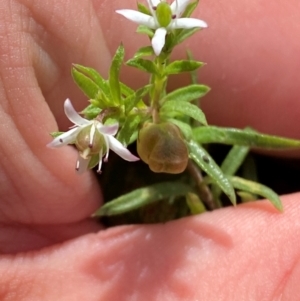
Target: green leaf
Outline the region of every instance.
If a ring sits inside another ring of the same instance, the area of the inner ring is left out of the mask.
[[[121,94],[126,97],[134,93],[134,90],[129,87],[128,86],[121,82],[120,83]]]
[[[158,72],[157,68],[153,62],[149,60],[138,58],[134,58],[129,60],[125,63],[129,66],[137,68],[143,71],[147,72],[151,74],[157,74]]]
[[[135,59],[138,58],[147,56],[151,56],[155,54],[154,53],[152,46],[146,46],[141,48],[135,53],[133,58]]]
[[[206,209],[203,203],[200,199],[199,196],[193,193],[187,193],[186,197],[186,201],[188,206],[190,210],[192,215],[200,214],[206,211]]]
[[[249,152],[250,148],[246,146],[242,146],[236,145],[231,148],[231,149],[225,158],[221,165],[221,169],[226,176],[231,176],[235,174],[239,168],[240,168]],[[218,199],[221,194],[221,191],[219,187],[220,186],[214,185],[212,187],[212,193],[215,199]]]
[[[123,45],[121,44],[118,48],[113,58],[110,69],[109,77],[108,81],[109,81],[110,90],[112,98],[113,98],[114,104],[120,104],[121,102],[121,90],[119,82],[119,75],[121,66],[124,58],[125,52]]]
[[[246,146],[240,146],[236,145],[231,148],[231,149],[225,158],[221,165],[221,168],[223,172],[227,175],[234,175],[237,171],[240,168],[249,152],[250,148]]]
[[[131,139],[134,134],[137,130],[138,127],[141,120],[141,116],[137,115],[129,115],[126,119],[123,126],[122,127],[118,134],[117,138],[122,144],[127,146],[131,141]]]
[[[148,27],[144,25],[139,25],[136,31],[138,33],[145,34],[151,39],[152,39],[154,35],[154,31]]]
[[[184,12],[182,13],[181,18],[189,18],[193,12],[196,8],[199,3],[199,0],[195,0],[197,1],[194,1],[188,4]]]
[[[95,98],[98,94],[99,90],[99,86],[91,79],[87,76],[73,67],[72,70],[72,76],[75,82],[83,92],[88,98]]]
[[[207,94],[210,90],[210,88],[204,85],[197,84],[193,84],[182,88],[180,88],[168,94],[160,100],[160,104],[163,104],[164,102],[171,101],[180,101],[189,102],[197,99],[202,97]]]
[[[236,197],[235,192],[231,183],[227,177],[213,159],[207,152],[207,151],[196,142],[191,140],[187,143],[189,150],[190,154],[190,158],[209,176],[210,176],[214,183],[217,184],[228,197],[234,206],[236,204]]]
[[[196,70],[190,72],[191,80],[192,84],[198,84],[198,78]],[[188,60],[193,60],[193,56],[191,52],[192,51],[187,50],[187,56]],[[208,86],[207,88],[210,90],[210,89]]]
[[[95,69],[87,67],[77,64],[73,64],[73,69],[74,69],[85,75],[89,78],[98,86],[100,90],[102,90],[106,97],[110,97],[110,95],[109,86],[107,82]]]
[[[206,127],[199,127],[194,129],[193,134],[196,141],[202,144],[207,143],[213,143],[232,144],[248,146],[252,147],[273,148],[279,149],[290,148],[300,148],[300,140],[296,140],[277,136],[262,134],[257,132],[232,128],[225,128],[213,126],[208,126]]]
[[[204,65],[204,63],[193,60],[177,60],[171,63],[167,66],[166,67],[164,71],[164,75],[179,74],[177,73],[188,72],[195,70]]]
[[[129,113],[133,108],[137,106],[137,105],[141,99],[143,97],[147,94],[152,86],[153,85],[147,85],[143,87],[134,92],[130,95],[124,100],[124,104],[126,109],[126,113]]]
[[[85,109],[80,112],[84,117],[85,118],[91,120],[97,117],[101,111],[101,109],[92,104],[91,104],[89,105],[85,108]]]
[[[54,138],[58,137],[59,136],[65,132],[63,132],[58,131],[50,133],[51,137]]]
[[[137,4],[138,10],[138,11],[147,15],[152,16],[152,15],[149,9],[143,4],[138,2]]]
[[[188,140],[192,137],[192,130],[191,126],[187,123],[184,122],[177,119],[171,118],[169,118],[166,120],[176,125],[180,130],[184,137]]]
[[[235,177],[229,177],[230,181],[234,187],[235,188],[252,194],[256,194],[261,196],[269,200],[274,206],[274,207],[280,211],[283,211],[283,207],[280,199],[278,195],[271,189],[264,185],[254,182],[237,177],[233,176]]]
[[[109,216],[116,215],[131,211],[166,198],[181,196],[183,196],[187,193],[193,191],[191,187],[187,185],[180,182],[164,182],[162,183],[156,184],[146,187],[137,189],[131,192],[121,196],[109,202],[104,205],[94,213],[94,216]]]
[[[201,28],[192,28],[188,29],[181,29],[176,32],[176,34],[173,40],[172,41],[172,47],[181,43],[191,36],[197,32],[201,30]]]
[[[174,112],[178,112],[182,114],[186,115],[192,118],[193,118],[202,124],[207,125],[207,122],[204,114],[200,108],[190,103],[184,101],[172,100],[171,100],[164,103],[161,108],[161,112],[166,114],[164,115],[172,117],[171,116]]]

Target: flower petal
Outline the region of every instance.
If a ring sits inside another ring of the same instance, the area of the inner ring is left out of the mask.
[[[160,0],[147,0],[148,5],[150,9],[154,9],[152,8],[155,7],[162,1]]]
[[[171,24],[167,27],[170,29],[188,29],[198,27],[204,28],[208,27],[207,23],[199,19],[191,18],[180,18],[172,21]]]
[[[80,153],[78,156],[78,159],[76,163],[76,167],[75,168],[78,174],[81,174],[85,172],[86,170],[87,172],[88,165],[90,161],[91,158],[85,159],[80,156]]]
[[[47,147],[52,148],[54,148],[64,146],[68,144],[70,144],[74,142],[78,133],[82,128],[78,127],[76,127],[60,135],[54,139],[48,144],[47,143]]]
[[[176,15],[177,18],[179,18],[185,10],[190,1],[191,0],[176,0],[170,5],[172,12],[173,13],[171,14]]]
[[[122,9],[120,10],[116,10],[117,13],[122,15],[126,18],[138,24],[147,26],[148,27],[153,29],[157,28],[157,25],[153,17],[148,15],[134,10],[126,9]]]
[[[133,161],[138,161],[139,159],[139,158],[130,153],[130,151],[121,144],[117,139],[112,136],[107,136],[109,143],[109,148],[125,160],[132,162]]]
[[[156,30],[154,35],[151,41],[153,49],[157,57],[158,56],[159,56],[163,47],[164,47],[165,43],[165,38],[167,31],[165,28],[161,27]]]
[[[71,122],[76,125],[80,126],[85,125],[90,123],[90,121],[81,117],[75,110],[71,103],[70,99],[66,99],[66,100],[64,103],[64,110],[66,115]]]
[[[99,122],[98,121],[96,126],[98,130],[101,134],[108,135],[112,135],[112,136],[116,135],[116,134],[118,131],[119,125],[118,123],[111,125],[104,125]]]

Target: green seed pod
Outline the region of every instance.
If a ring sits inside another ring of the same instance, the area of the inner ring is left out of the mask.
[[[172,13],[170,5],[166,2],[163,1],[159,3],[156,8],[156,14],[157,20],[162,27],[167,27],[170,23],[172,19]]]
[[[92,125],[82,129],[77,135],[76,139],[75,144],[80,153],[85,154],[89,156],[97,154],[99,154],[102,149],[102,154],[106,154],[106,144],[103,135],[100,134],[99,131],[95,130],[94,125]]]
[[[181,133],[178,127],[174,124],[165,122],[165,123],[158,124],[148,123],[140,130],[137,145],[137,151],[141,159],[148,164],[151,170],[158,173],[162,172],[166,173],[177,174],[182,172],[186,169],[189,157],[188,154],[188,150]]]

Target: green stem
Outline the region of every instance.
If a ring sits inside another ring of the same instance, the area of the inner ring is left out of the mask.
[[[155,63],[157,67],[158,73],[158,74],[153,75],[153,81],[152,79],[153,85],[153,90],[151,103],[152,113],[153,122],[155,123],[159,123],[159,108],[160,110],[159,102],[164,91],[166,86],[167,78],[168,77],[164,76],[164,71],[167,60],[167,57],[158,56],[157,58],[156,56]]]

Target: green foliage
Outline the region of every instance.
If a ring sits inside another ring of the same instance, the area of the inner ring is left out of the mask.
[[[228,177],[224,174],[220,168],[206,150],[197,143],[192,140],[187,143],[190,153],[190,158],[211,178],[212,182],[219,186],[222,191],[227,195],[233,205],[236,205],[236,198],[232,183],[229,181]]]
[[[84,118],[91,120],[97,117],[101,111],[102,110],[98,107],[92,104],[88,105],[82,112],[81,110],[81,114],[85,117]]]
[[[135,59],[138,58],[143,57],[150,56],[154,55],[154,52],[152,46],[146,46],[141,48],[135,53],[133,58]]]
[[[244,191],[244,192],[248,192],[252,194],[256,194],[261,196],[269,200],[274,206],[274,207],[280,211],[283,211],[283,207],[280,199],[276,193],[272,190],[264,185],[247,180],[237,177],[229,177],[229,179],[232,184],[234,188]]]
[[[211,126],[207,124],[206,116],[200,107],[200,99],[210,91],[209,87],[197,82],[199,68],[206,64],[194,59],[191,53],[187,51],[187,59],[173,60],[171,55],[175,47],[200,30],[200,28],[167,29],[164,47],[157,57],[150,42],[156,30],[140,24],[136,32],[144,34],[149,38],[149,43],[136,51],[133,57],[126,62],[127,66],[133,67],[149,76],[149,83],[134,89],[120,81],[120,72],[125,56],[125,50],[122,44],[117,49],[112,59],[108,79],[104,79],[95,69],[75,64],[72,68],[72,78],[88,99],[88,104],[81,114],[88,120],[96,119],[106,125],[118,123],[119,129],[115,136],[122,145],[127,146],[137,140],[138,153],[152,171],[158,172],[180,173],[187,168],[174,182],[162,182],[137,189],[118,197],[107,203],[96,212],[94,216],[113,216],[127,213],[142,208],[150,208],[158,202],[166,202],[168,208],[182,204],[189,215],[198,214],[222,205],[223,195],[227,196],[233,205],[237,204],[236,193],[239,197],[238,202],[255,199],[259,196],[269,199],[278,210],[282,211],[282,204],[277,194],[269,188],[256,182],[257,178],[255,166],[249,154],[251,148],[283,149],[300,148],[300,141],[271,135],[262,134],[250,129],[240,129]],[[209,153],[210,148],[206,145],[211,143],[233,145],[220,167]],[[189,71],[192,84],[172,90],[168,84],[169,77]],[[166,24],[170,22],[171,15],[169,4],[162,3],[156,17]],[[196,0],[189,3],[180,17],[189,19],[200,1]],[[92,156],[88,165],[89,169],[95,167],[101,159],[98,154]],[[138,11],[151,17],[150,9],[141,3],[137,3]],[[149,131],[150,126],[154,128],[164,127],[164,139],[157,139],[158,131]],[[176,129],[176,139],[172,139],[170,128]],[[185,160],[183,165],[177,170],[178,163],[184,156]],[[143,131],[147,132],[145,143],[141,143]],[[63,132],[53,132],[52,137],[57,138]],[[196,176],[191,170],[191,166],[196,169]],[[247,179],[235,176],[237,172]],[[211,206],[210,202],[214,202],[216,206]],[[156,152],[153,156],[154,144]],[[201,194],[204,190],[208,194]],[[113,176],[119,178],[119,174]]]
[[[190,103],[185,101],[173,100],[169,100],[164,103],[161,108],[161,112],[166,116],[170,116],[171,117],[177,112],[190,117],[196,120],[202,124],[207,126],[207,122],[204,114],[200,108]]]
[[[186,196],[186,200],[187,204],[190,209],[192,215],[200,214],[205,212],[206,210],[206,209],[203,203],[200,199],[198,195],[194,193],[187,193]]]
[[[148,27],[144,25],[139,25],[137,28],[136,32],[138,33],[147,35],[150,39],[152,39],[154,35],[154,31]]]
[[[148,60],[140,58],[134,58],[129,60],[125,63],[129,66],[134,67],[145,72],[152,74],[158,74],[158,71],[156,65],[150,60]]]
[[[200,98],[207,94],[210,90],[210,88],[209,87],[204,85],[195,84],[193,85],[189,85],[189,86],[177,89],[169,93],[160,100],[160,104],[163,104],[164,102],[171,101],[177,101],[190,102]]]
[[[151,16],[151,13],[149,9],[143,4],[138,2],[137,5],[139,13],[140,12]]]
[[[124,49],[123,45],[121,44],[118,48],[113,58],[109,74],[109,82],[110,90],[114,105],[117,105],[121,103],[121,91],[119,81],[119,76],[120,68],[123,62],[125,52]]]
[[[171,63],[165,68],[164,73],[165,76],[173,74],[177,74],[185,72],[190,72],[195,70],[204,65],[202,62],[191,60],[178,60]]]
[[[173,182],[163,182],[146,187],[137,189],[129,193],[123,195],[107,203],[97,210],[94,214],[94,216],[109,216],[116,215],[131,211],[161,200],[166,199],[173,198],[186,195],[189,192],[193,192],[193,189],[189,186],[180,182],[175,183]]]
[[[141,116],[137,115],[129,115],[125,120],[123,126],[119,132],[117,137],[120,142],[124,145],[127,145],[133,142],[132,140],[133,136],[134,138],[137,136],[138,128],[139,125],[141,120]]]
[[[193,130],[193,134],[196,141],[203,144],[206,143],[215,143],[243,145],[245,146],[266,148],[273,149],[300,148],[300,141],[271,135],[262,134],[257,132],[246,130],[242,130],[234,128],[224,128],[213,126],[208,126],[206,127],[198,127]]]

